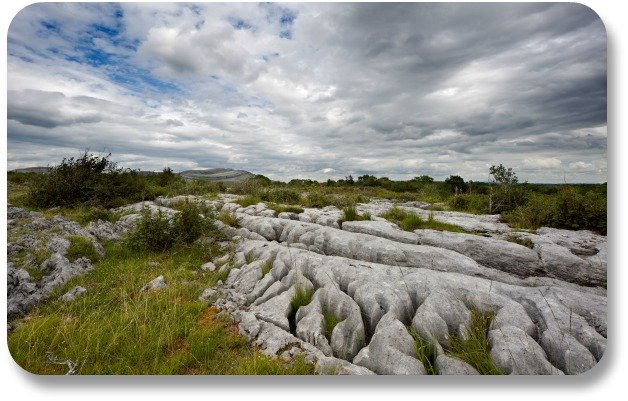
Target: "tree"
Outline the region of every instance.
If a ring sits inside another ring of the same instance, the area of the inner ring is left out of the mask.
[[[466,192],[467,190],[467,185],[462,177],[455,175],[451,175],[450,177],[445,180],[445,185],[449,188],[451,192],[455,193]]]
[[[518,183],[518,179],[516,174],[512,168],[506,168],[501,163],[498,167],[494,165],[490,167],[489,171],[493,178],[496,183],[502,184],[513,185]]]
[[[349,175],[349,176],[345,178],[346,183],[349,185],[354,185],[355,182],[353,177],[351,176],[353,175]]]
[[[413,179],[422,183],[431,183],[435,180],[433,178],[427,175],[422,175],[418,177],[413,178]]]

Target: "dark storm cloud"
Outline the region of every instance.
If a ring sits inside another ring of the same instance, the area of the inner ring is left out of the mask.
[[[571,166],[578,180],[606,181],[606,34],[601,20],[587,7],[571,3],[360,3],[265,5],[246,4],[125,4],[96,7],[81,5],[33,5],[16,17],[9,33],[9,150],[10,165],[19,166],[34,159],[28,154],[28,143],[42,159],[58,156],[53,148],[108,148],[129,163],[144,164],[143,168],[161,168],[165,159],[182,167],[236,167],[285,179],[297,176],[323,178],[365,173],[402,178],[428,174],[441,178],[454,173],[473,179],[485,179],[489,165],[501,162],[525,172],[529,181],[550,181],[561,177],[548,170]]]

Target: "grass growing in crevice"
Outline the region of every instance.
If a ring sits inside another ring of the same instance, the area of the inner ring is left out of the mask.
[[[295,287],[295,293],[290,303],[291,309],[290,313],[288,317],[290,328],[291,333],[295,334],[296,330],[296,322],[295,320],[298,309],[303,306],[308,305],[311,301],[313,294],[311,290],[302,285],[298,284]]]
[[[70,236],[67,238],[71,244],[68,248],[66,256],[70,262],[72,262],[81,257],[85,257],[94,263],[98,262],[100,259],[100,255],[96,251],[92,243],[88,238],[80,236]]]
[[[336,326],[340,321],[336,315],[332,312],[328,311],[324,311],[323,315],[324,321],[324,332],[325,336],[329,342],[331,342],[331,338],[333,331]]]
[[[219,220],[226,225],[236,228],[240,228],[236,218],[235,213],[226,211],[222,211],[218,216],[218,220]]]
[[[343,209],[343,213],[341,218],[339,222],[341,224],[346,221],[366,221],[371,220],[371,215],[367,212],[362,214],[358,213],[358,212],[355,206],[348,206]]]
[[[534,249],[534,242],[529,238],[522,238],[515,235],[509,235],[506,239],[507,241],[515,243],[526,247],[530,249]]]
[[[410,325],[407,328],[415,343],[415,347],[416,357],[423,365],[428,375],[439,375],[436,367],[437,350],[436,345],[432,342],[427,341],[422,338]]]
[[[254,195],[248,195],[234,202],[236,203],[243,207],[247,207],[253,205],[255,205],[261,202],[261,200],[258,196]]]
[[[461,232],[463,233],[467,231],[460,227],[455,225],[441,222],[435,219],[431,212],[427,220],[425,220],[420,216],[406,211],[396,207],[393,208],[380,216],[396,224],[405,231],[413,231],[417,229],[432,229],[442,231]]]
[[[486,375],[499,375],[504,374],[495,364],[490,356],[490,349],[488,339],[488,332],[492,321],[494,317],[494,313],[480,313],[475,310],[471,310],[471,324],[467,331],[467,338],[465,339],[452,335],[449,337],[450,345],[449,354],[466,362],[474,368],[481,374]]]
[[[271,259],[269,260],[267,260],[262,266],[262,275],[265,276],[272,270],[273,264],[273,260]]]
[[[198,245],[172,248],[169,252],[137,252],[118,244],[106,244],[107,255],[89,273],[71,280],[52,294],[50,301],[39,306],[25,319],[15,323],[15,329],[8,334],[8,347],[15,361],[27,371],[38,374],[66,374],[67,366],[46,363],[48,355],[60,360],[70,360],[77,363],[78,374],[313,374],[313,367],[297,359],[291,366],[286,368],[281,361],[264,357],[248,345],[247,340],[238,334],[237,327],[217,314],[218,310],[197,299],[203,289],[214,284],[220,276],[214,272],[198,272],[198,266],[220,250]],[[78,284],[88,289],[84,296],[71,303],[53,301],[60,295]],[[142,285],[159,275],[164,275],[168,288],[158,291],[141,292]],[[150,260],[158,260],[161,265],[157,268],[148,266]]]
[[[268,208],[274,210],[275,212],[276,217],[279,213],[286,212],[299,214],[303,212],[304,210],[302,207],[293,205],[288,205],[273,203],[268,203],[267,206]]]

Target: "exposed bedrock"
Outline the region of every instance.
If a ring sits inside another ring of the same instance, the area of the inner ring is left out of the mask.
[[[536,235],[534,250],[509,241],[475,235],[427,230],[417,230],[413,233],[405,233],[386,222],[365,222],[368,224],[343,223],[350,231],[317,224],[285,219],[254,216],[236,213],[240,227],[238,234],[246,238],[273,240],[295,247],[326,255],[341,256],[356,260],[375,262],[395,266],[420,267],[443,271],[457,272],[512,284],[525,285],[521,278],[536,278],[534,284],[556,284],[550,279],[559,279],[561,283],[571,283],[588,286],[606,286],[606,264],[594,262],[575,255],[566,248]],[[419,245],[411,243],[414,234]],[[246,229],[250,234],[242,233]]]
[[[525,280],[495,280],[475,274],[465,274],[470,258],[450,259],[448,269],[432,269],[431,262],[421,266],[399,266],[325,254],[272,241],[244,240],[239,244],[220,304],[232,302],[238,312],[247,316],[247,327],[254,327],[248,334],[261,346],[272,339],[257,334],[260,327],[270,325],[276,333],[281,332],[316,360],[323,357],[342,361],[345,371],[361,367],[380,374],[425,374],[425,368],[414,353],[414,341],[407,329],[412,328],[426,341],[436,341],[438,352],[437,365],[442,369],[441,374],[475,374],[474,368],[448,354],[451,336],[465,337],[470,324],[471,313],[491,313],[494,317],[488,330],[491,358],[505,374],[576,374],[590,369],[603,355],[606,345],[606,298],[577,285],[535,285]],[[329,228],[312,226],[299,222],[291,229],[273,219],[256,219],[248,217],[239,220],[254,231],[256,226],[269,224],[275,232],[275,238],[294,235],[293,230],[300,230],[299,241],[305,234],[314,244],[316,230]],[[311,301],[297,310],[291,305],[297,290],[312,293]],[[325,335],[325,314],[332,314],[337,322],[329,337]],[[356,246],[345,243],[334,245],[341,250]],[[273,267],[265,274],[262,266],[268,263]],[[372,247],[379,243],[366,241]],[[315,356],[308,347],[316,348]],[[353,249],[353,256],[361,253]]]

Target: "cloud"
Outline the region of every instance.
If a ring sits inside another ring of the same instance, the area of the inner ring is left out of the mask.
[[[606,181],[606,35],[600,19],[587,7],[576,4],[509,4],[347,3],[329,4],[175,3],[40,3],[28,7],[15,17],[8,34],[8,167],[50,162],[74,148],[77,153],[86,148],[109,151],[121,161],[149,169],[162,169],[165,162],[183,168],[210,167],[236,167],[283,180],[297,177],[322,179],[367,174],[403,179],[426,174],[442,179],[453,173],[474,180],[486,180],[489,165],[502,163],[515,169],[522,180],[541,182],[562,181],[571,173],[575,181]]]

